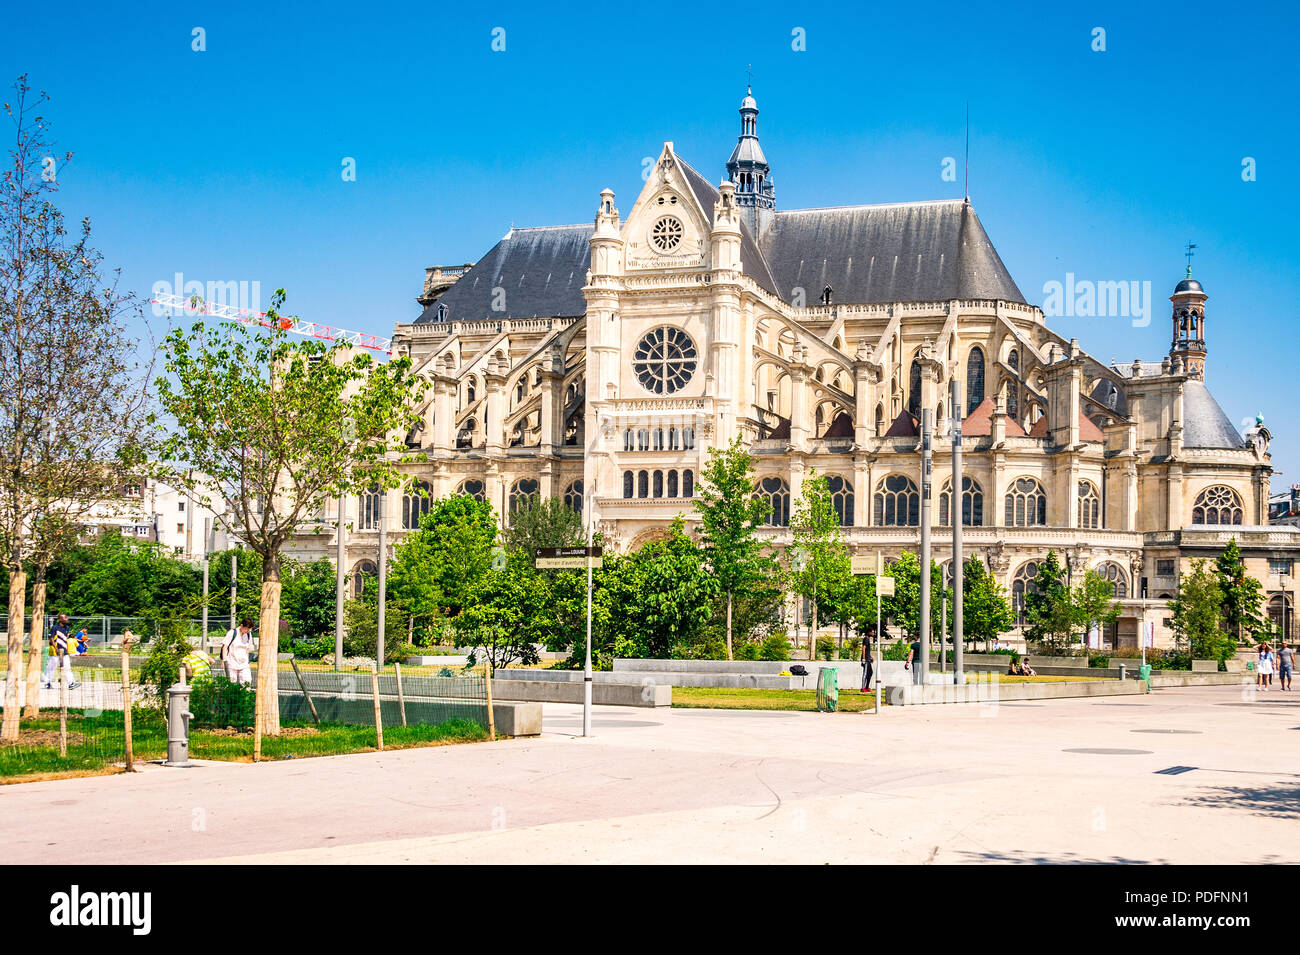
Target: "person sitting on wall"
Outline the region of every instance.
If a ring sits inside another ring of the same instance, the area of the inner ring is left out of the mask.
[[[1021,674],[1025,676],[1030,676],[1037,675],[1035,670],[1029,665],[1029,659],[1027,656],[1021,659]]]
[[[1023,675],[1018,655],[1013,654],[1010,658],[1010,662],[1007,675],[1018,676]]]

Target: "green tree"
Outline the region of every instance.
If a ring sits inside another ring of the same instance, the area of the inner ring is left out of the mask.
[[[463,611],[470,588],[504,557],[504,552],[497,549],[498,528],[492,505],[468,495],[455,495],[434,502],[422,518],[418,530],[407,534],[397,546],[389,570],[388,593],[404,603],[415,624],[407,629],[417,631],[441,617],[454,618]]]
[[[1049,654],[1065,655],[1073,644],[1073,634],[1078,624],[1077,614],[1066,579],[1066,574],[1054,551],[1049,551],[1045,560],[1040,563],[1032,587],[1026,589],[1025,597],[1026,638],[1036,642]]]
[[[766,500],[755,496],[756,486],[753,477],[753,461],[738,435],[728,448],[710,447],[708,463],[701,471],[694,507],[701,520],[703,549],[726,601],[725,640],[728,660],[733,658],[735,602],[737,593],[749,590],[771,591],[776,567],[755,534],[755,528],[769,517],[770,505]],[[762,618],[766,614],[760,609],[756,616]]]
[[[190,330],[177,329],[166,338],[166,373],[154,380],[162,409],[175,423],[166,433],[161,456],[167,481],[216,513],[227,530],[262,557],[260,629],[264,636],[279,631],[282,549],[336,496],[398,487],[403,479],[396,465],[408,459],[404,436],[417,419],[413,408],[426,383],[411,374],[410,359],[402,356],[381,364],[343,344],[328,348],[320,341],[292,338],[279,314],[285,294],[277,289],[263,328],[235,322],[196,323]],[[257,734],[278,735],[280,730],[276,668],[262,665],[258,670]]]
[[[685,533],[682,517],[675,519],[668,539],[651,542],[632,554],[607,558],[600,589],[595,596],[594,616],[600,627],[593,627],[593,653],[605,665],[613,656],[656,658],[713,656],[704,643],[715,602],[722,593],[716,577],[710,572],[703,550]],[[725,646],[718,646],[719,655],[725,654]]]
[[[554,627],[553,612],[549,588],[540,576],[507,564],[502,569],[492,570],[478,578],[470,585],[463,610],[451,623],[458,636],[458,645],[470,647],[469,663],[472,667],[482,660],[491,672],[516,662],[526,665],[538,662],[537,646]]]
[[[289,625],[289,632],[295,640],[308,641],[333,633],[335,622],[337,580],[335,568],[328,558],[322,558],[315,561],[294,563],[284,589],[284,616]]]
[[[896,560],[887,563],[888,575],[895,579],[895,594],[882,600],[886,615],[913,641],[919,637],[921,628],[920,587],[920,561],[916,554],[905,551]],[[939,565],[932,560],[930,571],[930,611],[932,636],[940,633],[942,622],[942,608],[943,576]]]
[[[1233,537],[1215,562],[1219,586],[1223,596],[1222,613],[1226,630],[1239,644],[1245,635],[1255,639],[1266,629],[1262,611],[1264,597],[1261,582],[1248,573],[1237,542]]]
[[[963,572],[963,625],[964,639],[972,641],[983,640],[988,648],[995,639],[1015,626],[1015,619],[1009,601],[996,579],[976,557],[966,561]]]
[[[1100,627],[1111,625],[1119,618],[1120,607],[1114,598],[1114,584],[1095,570],[1087,570],[1080,582],[1072,587],[1070,597],[1074,611],[1076,624],[1080,629],[1086,643],[1086,634],[1093,625]]]
[[[1209,567],[1204,559],[1192,559],[1189,571],[1180,577],[1176,593],[1169,603],[1172,614],[1172,624],[1179,650],[1190,654],[1193,659],[1211,659],[1226,660],[1234,654],[1236,641],[1222,629],[1222,610],[1224,599],[1217,573]]]
[[[811,621],[809,659],[814,659],[819,605],[835,605],[842,600],[851,584],[850,563],[847,547],[843,540],[826,478],[811,469],[804,481],[792,521],[794,544],[791,554],[791,574],[796,592],[811,602]]]

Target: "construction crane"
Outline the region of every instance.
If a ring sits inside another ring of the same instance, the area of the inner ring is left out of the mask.
[[[168,293],[158,293],[150,303],[166,308],[198,315],[210,315],[220,318],[268,328],[276,327],[284,331],[328,341],[341,343],[391,355],[392,342],[390,338],[306,321],[293,316],[277,315],[272,321],[266,313],[213,302],[194,296],[185,296]]]

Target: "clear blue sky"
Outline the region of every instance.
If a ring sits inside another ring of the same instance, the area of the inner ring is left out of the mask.
[[[60,173],[62,203],[71,217],[90,216],[105,256],[142,295],[158,280],[248,281],[289,290],[289,309],[307,318],[382,333],[415,316],[424,266],[478,259],[509,227],[588,221],[606,185],[626,213],[641,184],[642,160],[671,138],[681,155],[716,182],[735,138],[747,64],[752,64],[760,130],[782,208],[960,197],[965,107],[971,103],[971,197],[1002,257],[1030,302],[1042,303],[1044,283],[1066,279],[1151,282],[1156,305],[1149,328],[1121,318],[1057,318],[1051,324],[1103,361],[1162,358],[1170,343],[1167,296],[1183,273],[1185,242],[1200,246],[1192,267],[1208,291],[1209,384],[1234,423],[1262,412],[1274,435],[1275,489],[1300,480],[1295,347],[1300,196],[1296,41],[1300,20],[1295,4],[1031,4],[927,3],[854,10],[814,4],[613,4],[594,14],[565,4],[367,4],[322,0],[285,9],[266,3],[22,4],[6,14],[0,54],[5,79],[24,71],[53,98],[47,110],[60,146],[77,154]],[[946,156],[958,160],[957,183],[939,177]],[[1257,162],[1257,181],[1242,182],[1243,157]],[[343,157],[356,159],[356,182],[340,177]],[[193,28],[206,31],[206,52],[191,51]],[[1106,52],[1092,51],[1094,27],[1105,29]],[[495,27],[505,28],[505,52],[491,50]],[[806,51],[791,49],[794,29],[805,31]]]

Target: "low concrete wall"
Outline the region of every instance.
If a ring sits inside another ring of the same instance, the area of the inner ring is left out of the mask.
[[[788,670],[790,663],[779,661],[676,660],[672,659],[644,659],[618,658],[612,662],[612,671],[617,672],[625,671],[638,672],[673,672],[778,675],[784,670]]]
[[[903,706],[955,703],[989,703],[1086,697],[1102,697],[1144,694],[1149,691],[1145,683],[1136,681],[1108,681],[1061,683],[1028,683],[1012,684],[993,681],[980,681],[961,686],[907,686],[889,687],[885,699],[890,705]]]
[[[519,700],[543,702],[582,703],[584,696],[583,682],[579,681],[546,681],[526,679],[520,680],[494,678],[492,684],[493,700]],[[672,687],[666,684],[598,683],[593,680],[593,703],[599,705],[646,707],[672,706]]]
[[[493,699],[493,717],[497,733],[506,736],[539,736],[542,730],[542,705],[536,702],[521,702]],[[435,702],[416,698],[404,701],[409,723],[431,723],[458,717],[473,721],[481,720],[485,711],[482,700],[439,700]],[[342,721],[346,713],[355,723],[356,701],[313,693],[312,700],[321,721]],[[281,719],[311,720],[311,712],[301,694],[288,694],[281,692],[280,697]],[[381,706],[385,727],[399,725],[396,697],[381,696]]]
[[[1218,673],[1218,660],[1192,660],[1191,671],[1195,673],[1200,672],[1205,672]]]
[[[1241,672],[1231,673],[1178,671],[1152,671],[1151,678],[1152,688],[1162,688],[1186,686],[1227,685],[1255,685],[1254,675]]]

